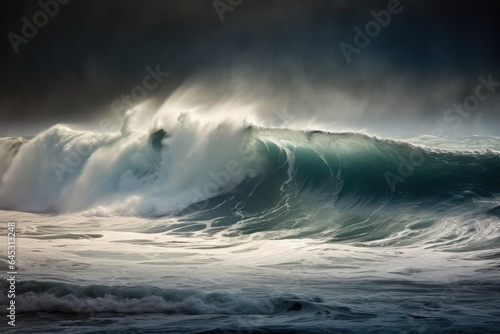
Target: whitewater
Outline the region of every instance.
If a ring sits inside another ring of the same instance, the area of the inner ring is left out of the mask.
[[[425,135],[409,138],[385,138],[361,132],[320,130],[313,128],[272,128],[247,119],[202,117],[195,112],[181,112],[168,122],[157,116],[146,129],[139,129],[136,113],[128,112],[120,132],[78,130],[66,125],[55,125],[32,138],[0,137],[0,220],[17,222],[19,280],[17,284],[18,328],[4,330],[8,333],[163,333],[168,332],[269,333],[282,332],[325,333],[493,333],[500,327],[500,137],[441,138]],[[1,281],[0,308],[7,306],[6,280]],[[2,246],[2,263],[6,268],[7,256]],[[0,234],[8,235],[4,224]]]

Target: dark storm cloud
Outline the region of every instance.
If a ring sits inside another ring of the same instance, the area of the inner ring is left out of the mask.
[[[491,74],[500,80],[498,31],[500,27],[497,16],[499,7],[495,1],[400,1],[405,10],[392,17],[390,25],[385,28],[348,64],[338,45],[342,42],[353,43],[355,25],[361,28],[373,18],[369,11],[386,9],[389,1],[257,1],[245,0],[232,11],[225,12],[222,23],[211,1],[73,1],[59,7],[59,13],[27,43],[19,46],[19,53],[15,54],[8,39],[4,38],[1,65],[0,110],[3,124],[43,122],[52,123],[84,120],[110,110],[111,102],[142,82],[146,66],[160,65],[161,69],[170,73],[169,79],[151,94],[164,98],[185,80],[199,73],[212,73],[215,79],[242,67],[257,81],[260,75],[282,87],[298,78],[313,87],[328,87],[388,110],[363,116],[368,120],[415,113],[432,115],[444,111],[452,102],[459,102],[473,90],[478,76]],[[1,30],[5,37],[9,32],[20,33],[23,15],[30,19],[40,8],[35,0],[3,4]],[[482,115],[494,116],[494,98]],[[289,89],[301,89],[299,84]]]

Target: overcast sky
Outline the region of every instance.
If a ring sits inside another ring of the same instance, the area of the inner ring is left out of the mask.
[[[227,95],[235,76],[247,80],[255,99],[266,90],[268,95],[281,96],[288,105],[295,106],[294,112],[302,116],[310,112],[340,124],[347,119],[358,127],[368,127],[377,123],[379,129],[400,124],[406,130],[418,119],[420,125],[432,128],[447,109],[474,93],[480,75],[500,81],[500,26],[498,1],[445,1],[401,0],[400,13],[391,15],[391,22],[372,38],[369,43],[347,61],[339,45],[344,42],[354,46],[355,26],[363,29],[373,18],[369,11],[387,10],[389,1],[246,0],[223,14],[222,22],[212,0],[134,1],[73,0],[59,7],[58,12],[25,43],[20,43],[16,54],[8,33],[23,37],[23,16],[33,23],[33,17],[41,8],[37,1],[8,1],[3,4],[0,27],[3,35],[0,69],[1,76],[0,103],[0,134],[13,134],[12,131],[35,132],[47,126],[61,122],[82,122],[111,111],[111,103],[143,81],[149,66],[170,73],[159,87],[149,92],[149,96],[163,100],[181,87],[198,80],[216,95],[223,89]],[[500,91],[491,94],[467,120],[474,132],[495,133],[500,123],[498,108]]]

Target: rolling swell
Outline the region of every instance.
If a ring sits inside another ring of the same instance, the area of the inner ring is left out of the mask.
[[[287,333],[290,322],[294,323],[294,332],[315,333],[386,333],[388,323],[412,334],[417,326],[423,327],[426,333],[494,333],[498,323],[495,316],[494,298],[487,300],[489,308],[484,307],[485,301],[477,297],[485,293],[493,293],[499,289],[489,282],[479,286],[470,281],[458,282],[461,289],[457,294],[457,299],[468,297],[467,308],[451,303],[444,306],[441,301],[433,303],[421,298],[417,293],[441,293],[446,286],[438,284],[397,281],[378,281],[361,284],[352,290],[381,291],[377,297],[368,299],[355,295],[341,301],[321,296],[288,293],[257,297],[223,291],[206,292],[194,289],[164,289],[151,286],[116,286],[94,285],[86,286],[54,282],[24,281],[18,283],[18,295],[16,299],[16,312],[30,328],[20,327],[16,332],[33,332],[33,328],[37,328],[37,332],[47,333],[77,331],[95,332],[95,327],[99,326],[99,332],[114,333],[163,333],[167,332],[212,333],[239,333],[246,331],[265,333]],[[406,291],[405,300],[398,294],[389,294],[386,287],[395,285],[401,293]],[[125,315],[144,321],[137,328],[131,327]],[[6,307],[8,300],[0,290],[0,307]],[[186,320],[192,327],[180,324],[179,320]],[[334,329],[329,323],[334,320]],[[2,288],[7,285],[2,281]]]

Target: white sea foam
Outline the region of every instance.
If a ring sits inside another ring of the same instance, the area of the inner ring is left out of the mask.
[[[0,202],[3,207],[35,212],[58,211],[77,211],[101,207],[100,211],[128,214],[162,215],[186,207],[191,204],[229,191],[247,177],[255,176],[259,166],[246,158],[245,124],[236,124],[231,121],[212,122],[186,113],[181,113],[174,127],[165,125],[167,135],[163,141],[163,149],[157,152],[150,142],[150,132],[133,132],[128,118],[121,134],[105,134],[73,130],[65,126],[57,125],[40,134],[23,146],[13,159],[3,178],[3,185],[0,189]]]

